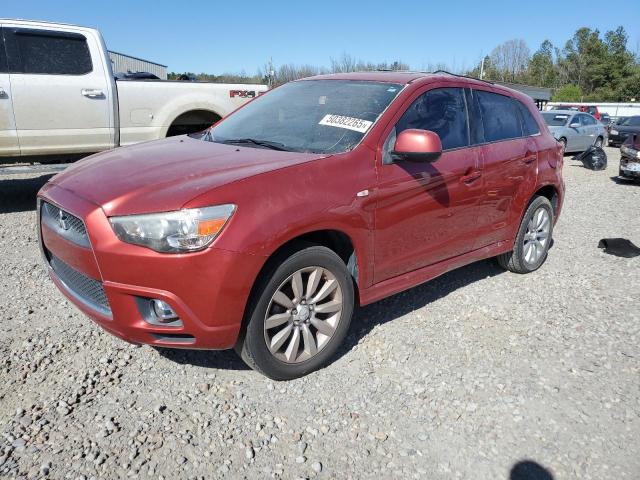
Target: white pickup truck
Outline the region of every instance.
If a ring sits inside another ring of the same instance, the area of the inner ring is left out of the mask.
[[[203,83],[155,80],[116,80],[103,38],[98,30],[71,25],[19,20],[0,19],[0,163],[34,161],[90,153],[139,142],[202,130],[268,88],[264,85]]]

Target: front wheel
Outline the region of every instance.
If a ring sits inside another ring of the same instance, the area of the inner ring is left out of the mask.
[[[245,362],[252,368],[275,380],[287,380],[303,376],[326,365],[347,334],[354,307],[354,292],[353,281],[342,259],[330,249],[320,246],[310,246],[290,255],[269,275],[258,286],[248,313],[248,322],[245,331],[236,348]]]
[[[517,273],[528,273],[536,270],[545,262],[552,239],[553,225],[553,209],[548,199],[538,195],[530,204],[524,215],[514,243],[514,250],[497,257],[498,263],[507,270]]]

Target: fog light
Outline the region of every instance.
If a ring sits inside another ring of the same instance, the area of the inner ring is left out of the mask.
[[[163,301],[158,299],[151,299],[151,309],[153,313],[158,320],[163,323],[169,323],[174,321],[178,319],[178,315],[176,313],[171,307],[170,305]]]

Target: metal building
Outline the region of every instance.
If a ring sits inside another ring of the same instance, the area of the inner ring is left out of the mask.
[[[525,85],[505,82],[494,82],[496,83],[521,92],[531,97],[537,105],[538,109],[542,110],[551,99],[552,95],[552,89],[548,88]]]
[[[167,66],[146,60],[131,56],[116,52],[110,51],[108,53],[112,63],[113,73],[124,73],[147,72],[157,75],[160,79],[167,80]]]

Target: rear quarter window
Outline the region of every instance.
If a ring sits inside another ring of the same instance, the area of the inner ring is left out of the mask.
[[[484,130],[485,142],[492,142],[522,137],[523,133],[519,115],[516,109],[515,102],[508,96],[482,91],[477,91],[478,100],[480,108]]]
[[[520,114],[522,122],[522,126],[523,134],[526,136],[536,135],[540,133],[540,130],[538,124],[530,111],[527,106],[518,100],[513,100]]]
[[[0,73],[7,73],[8,71],[7,60],[4,41],[3,34],[3,30],[4,29],[0,28]]]

